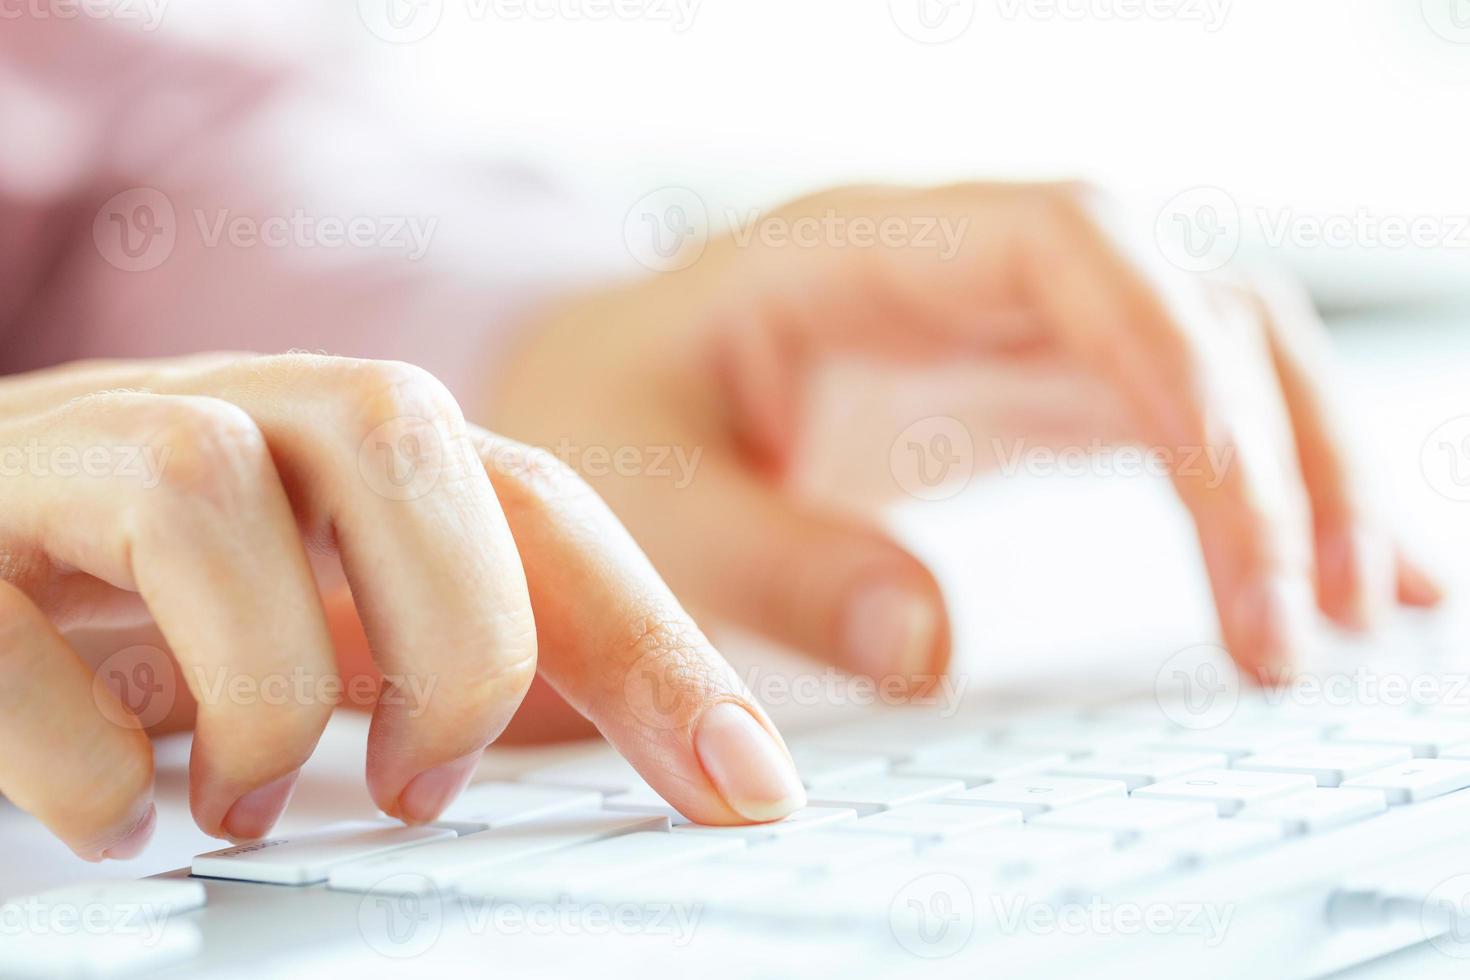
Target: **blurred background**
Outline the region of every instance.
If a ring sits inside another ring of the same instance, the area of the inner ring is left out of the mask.
[[[1466,105],[1470,103],[1470,2],[1455,0],[807,0],[343,0],[323,4],[267,0],[228,6],[202,0],[115,0],[165,5],[162,26],[228,47],[299,60],[344,79],[426,138],[469,153],[510,154],[588,190],[614,210],[669,184],[695,188],[715,210],[765,205],[832,183],[873,180],[927,182],[988,177],[1083,177],[1105,185],[1152,215],[1181,192],[1200,186],[1223,189],[1237,206],[1244,248],[1286,254],[1332,307],[1470,292],[1470,227],[1424,228],[1418,243],[1393,244],[1391,223],[1429,216],[1470,216],[1470,189],[1464,179]],[[1311,227],[1322,222],[1326,244],[1313,243]]]

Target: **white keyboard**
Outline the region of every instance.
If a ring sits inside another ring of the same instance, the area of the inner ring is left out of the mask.
[[[809,806],[778,824],[736,827],[694,826],[661,800],[628,764],[606,750],[506,781],[475,783],[433,827],[407,828],[388,820],[349,823],[199,855],[188,873],[14,900],[0,908],[0,976],[188,975],[217,965],[207,956],[216,940],[270,907],[292,909],[293,927],[255,937],[263,950],[288,934],[309,943],[315,918],[347,917],[353,928],[320,931],[389,956],[424,942],[413,930],[363,925],[380,909],[452,908],[461,926],[499,910],[540,908],[693,912],[707,933],[727,937],[731,956],[798,926],[802,937],[861,936],[832,946],[852,953],[855,970],[943,964],[971,977],[979,964],[1047,962],[1059,973],[1148,950],[1153,963],[1190,965],[1194,976],[1264,968],[1263,976],[1311,976],[1421,941],[1470,958],[1470,715],[1282,712],[1246,697],[1231,717],[1207,728],[1176,728],[1155,705],[1141,702],[997,723],[975,715],[942,719],[915,712],[888,712],[842,728],[794,735],[789,740],[809,793]],[[1290,946],[1279,935],[1265,964],[1260,940],[1285,920],[1296,931]],[[642,942],[658,935],[643,921]]]

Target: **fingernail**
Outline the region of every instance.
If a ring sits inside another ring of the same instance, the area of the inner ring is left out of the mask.
[[[932,599],[888,581],[861,585],[849,600],[844,627],[844,643],[849,662],[856,670],[876,678],[883,678],[895,674],[909,679],[933,671],[933,647],[938,626],[938,614]]]
[[[150,840],[156,825],[157,814],[155,805],[150,804],[146,812],[136,825],[121,839],[104,850],[99,857],[103,860],[129,860],[139,855],[146,847]]]
[[[266,836],[279,818],[289,801],[299,774],[298,770],[255,789],[239,798],[228,811],[221,825],[222,831],[230,838],[236,840],[254,840]]]
[[[1310,588],[1305,581],[1276,574],[1245,587],[1236,600],[1233,623],[1236,643],[1245,644],[1245,649],[1239,652],[1255,672],[1258,680],[1267,683],[1282,683],[1289,678],[1294,663],[1307,652],[1312,636],[1311,610],[1313,606]]]
[[[405,822],[417,824],[432,822],[460,794],[472,777],[483,755],[483,749],[479,749],[454,761],[421,773],[409,782],[398,798],[397,816]]]
[[[1389,577],[1393,567],[1393,555],[1384,540],[1360,526],[1329,535],[1322,544],[1321,570],[1326,588],[1344,625],[1356,630],[1365,631],[1372,629],[1381,618],[1392,583]]]
[[[767,822],[782,818],[805,805],[806,794],[789,756],[766,729],[743,706],[730,702],[720,702],[707,710],[700,719],[694,737],[695,751],[706,773],[731,809],[746,819],[755,822]]]

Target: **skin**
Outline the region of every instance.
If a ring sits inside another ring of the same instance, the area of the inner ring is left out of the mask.
[[[0,711],[0,736],[43,751],[7,753],[0,765],[0,789],[86,858],[127,857],[144,844],[152,817],[152,756],[146,734],[111,688],[98,683],[62,632],[86,627],[91,651],[106,650],[108,633],[151,621],[179,668],[160,682],[192,705],[191,807],[201,830],[230,840],[263,836],[274,822],[338,699],[314,683],[305,696],[271,697],[267,681],[300,672],[318,682],[338,675],[319,578],[342,619],[341,579],[350,587],[352,617],[384,683],[372,712],[366,780],[378,807],[409,822],[432,821],[469,779],[483,748],[504,730],[538,671],[613,740],[667,797],[700,822],[727,824],[784,815],[801,800],[772,815],[729,795],[695,745],[702,717],[714,705],[735,704],[753,717],[790,767],[779,736],[610,512],[574,473],[550,458],[468,424],[443,385],[411,365],[300,355],[261,357],[224,355],[154,363],[94,363],[9,379],[0,388],[0,446],[41,446],[52,461],[61,447],[141,447],[168,457],[156,482],[139,473],[63,475],[61,465],[0,486],[0,645],[9,682]],[[367,475],[385,433],[390,445],[406,435],[433,449],[419,459],[433,486],[409,497]],[[634,667],[661,685],[652,725],[625,679]]]
[[[936,414],[958,417],[973,433],[980,468],[989,439],[1056,447],[1128,442],[1168,450],[1181,465],[1172,482],[1196,527],[1226,643],[1245,675],[1266,683],[1282,680],[1312,639],[1318,612],[1349,630],[1369,630],[1394,605],[1433,606],[1441,594],[1429,576],[1400,552],[1371,496],[1349,432],[1332,398],[1333,368],[1323,323],[1302,293],[1286,281],[1213,281],[1172,269],[1155,249],[1130,244],[1107,197],[1086,185],[1065,183],[838,189],[791,203],[770,216],[788,229],[824,216],[943,221],[966,232],[952,258],[936,249],[774,246],[730,237],[716,241],[688,269],[572,302],[531,332],[505,371],[489,416],[497,429],[548,447],[672,446],[703,453],[696,478],[685,487],[665,478],[604,473],[589,477],[681,597],[712,619],[729,621],[839,667],[886,678],[898,672],[921,686],[949,662],[949,634],[943,596],[921,562],[880,530],[879,510],[903,494],[889,466],[889,446],[917,419]],[[895,647],[885,661],[854,647],[848,627],[854,593],[874,581],[889,583],[934,610],[922,658]],[[825,364],[856,361],[878,368],[859,373],[862,391],[846,390],[836,432],[813,433]],[[878,379],[911,368],[943,368],[894,412],[863,413]],[[526,734],[541,738],[558,730],[543,707]],[[1228,465],[1181,472],[1197,450]],[[811,460],[823,453],[838,460],[813,478]]]
[[[1196,524],[1229,649],[1251,676],[1280,677],[1307,639],[1313,605],[1346,627],[1367,628],[1391,603],[1433,604],[1438,590],[1397,549],[1372,506],[1331,403],[1321,326],[1309,305],[1285,286],[1206,282],[1173,274],[1123,243],[1094,191],[1072,185],[971,185],[925,190],[851,188],[796,202],[772,216],[945,217],[968,228],[956,256],[909,248],[786,248],[718,240],[687,270],[570,301],[527,330],[485,404],[469,406],[477,427],[437,380],[408,365],[317,356],[220,354],[160,362],[93,362],[0,380],[0,447],[142,449],[168,461],[159,473],[62,474],[60,466],[0,483],[0,655],[11,683],[0,695],[0,739],[41,749],[0,758],[0,790],[88,859],[136,854],[152,827],[152,757],[146,733],[192,724],[191,807],[201,829],[234,840],[267,834],[340,696],[318,686],[310,697],[223,696],[218,681],[243,679],[249,692],[285,675],[370,683],[367,783],[380,808],[411,823],[433,820],[467,782],[485,744],[601,732],[685,815],[708,824],[777,818],[803,802],[781,791],[790,761],[775,729],[681,604],[750,629],[821,660],[920,690],[947,666],[951,645],[943,598],[927,569],[877,527],[876,512],[896,491],[886,450],[915,413],[843,431],[853,466],[834,487],[803,483],[813,391],[825,363],[855,358],[890,369],[941,364],[966,370],[943,409],[978,431],[1064,445],[1099,437],[1173,448],[1203,447],[1232,462],[1213,480],[1178,471],[1173,482]],[[579,475],[534,445],[665,448],[699,461],[687,483],[655,473]],[[167,653],[156,679],[173,696],[163,717],[137,717],[109,683],[108,657],[142,634]],[[730,766],[711,763],[701,725],[727,703],[744,711],[774,747],[737,793]],[[870,630],[855,600],[879,592],[913,614],[896,630]]]

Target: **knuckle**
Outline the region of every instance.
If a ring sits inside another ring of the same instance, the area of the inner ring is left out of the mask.
[[[479,440],[480,457],[495,483],[501,487],[510,486],[517,497],[532,501],[585,501],[597,498],[596,494],[584,478],[571,466],[546,449],[496,437],[487,437]]]
[[[230,497],[241,487],[259,478],[263,466],[271,465],[269,453],[263,434],[243,408],[212,398],[165,399],[146,406],[139,418],[141,445],[163,463],[155,477],[161,490],[173,498],[200,498],[217,501]]]
[[[536,674],[538,657],[535,639],[533,635],[501,648],[499,656],[468,671],[459,672],[451,684],[436,683],[437,678],[431,675],[408,678],[394,678],[380,693],[380,703],[391,701],[390,706],[413,717],[432,714],[436,726],[446,737],[458,741],[466,731],[489,736],[495,733],[482,732],[487,717],[498,717],[505,714],[507,706],[517,706],[529,690]]]
[[[401,418],[418,418],[437,423],[445,423],[462,428],[464,423],[462,412],[456,400],[445,385],[430,372],[406,362],[339,359],[330,368],[332,388],[350,399],[349,412],[365,429],[372,430],[389,421]]]
[[[462,644],[460,653],[449,654],[433,662],[407,665],[385,672],[379,694],[379,705],[413,717],[433,715],[435,728],[456,739],[463,730],[478,732],[487,716],[501,714],[506,705],[518,705],[534,681],[538,663],[538,633],[528,594],[508,596],[505,606],[471,631],[475,638]]]

